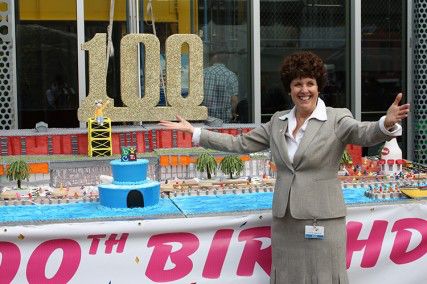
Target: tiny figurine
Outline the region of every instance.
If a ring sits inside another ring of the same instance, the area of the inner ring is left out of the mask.
[[[95,111],[95,119],[97,123],[101,126],[103,126],[104,122],[104,117],[103,113],[105,108],[108,106],[109,102],[108,99],[104,104],[102,100],[96,100],[95,103],[96,108]]]
[[[131,146],[130,148],[129,146],[129,161],[135,161],[137,160],[136,151],[136,147]]]
[[[136,161],[137,159],[137,153],[136,148],[135,146],[132,146],[128,147],[121,147],[121,160],[122,162],[131,161]]]
[[[121,161],[123,162],[127,162],[129,159],[129,154],[130,152],[128,147],[121,147]]]

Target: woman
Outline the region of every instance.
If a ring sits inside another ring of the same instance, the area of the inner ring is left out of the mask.
[[[272,258],[271,283],[348,283],[346,268],[346,233],[345,220],[346,210],[340,184],[337,178],[340,159],[347,144],[356,144],[364,146],[371,146],[401,134],[401,127],[397,123],[408,116],[409,104],[398,106],[403,94],[398,94],[395,100],[388,110],[386,115],[376,122],[360,122],[355,120],[348,109],[326,107],[324,103],[319,97],[319,91],[324,87],[326,72],[323,62],[318,56],[310,52],[299,52],[285,58],[281,71],[281,79],[295,106],[290,110],[275,113],[269,122],[254,129],[250,132],[236,137],[196,128],[178,116],[178,122],[161,121],[160,124],[170,129],[176,129],[193,134],[193,140],[202,146],[219,150],[243,153],[261,151],[269,148],[278,170],[273,199],[272,244]]]

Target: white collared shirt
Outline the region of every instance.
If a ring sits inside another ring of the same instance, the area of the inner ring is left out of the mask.
[[[291,162],[292,162],[295,154],[303,137],[309,120],[312,119],[316,119],[322,121],[327,121],[327,115],[326,106],[322,99],[318,98],[317,106],[313,112],[306,120],[297,132],[294,138],[292,133],[296,126],[295,107],[288,113],[278,118],[282,120],[288,119],[288,127],[285,133],[286,142],[288,147],[288,155]],[[379,121],[379,125],[382,132],[387,135],[395,137],[402,135],[402,128],[399,124],[395,124],[390,130],[387,130],[384,125],[385,120],[385,116],[382,116]],[[192,138],[192,142],[195,144],[199,144],[201,132],[201,128],[195,128]]]
[[[285,135],[288,151],[288,155],[291,162],[293,162],[294,156],[304,135],[309,119],[316,119],[320,121],[327,121],[327,115],[325,103],[319,98],[315,109],[309,117],[305,121],[301,127],[298,130],[294,138],[293,134],[293,130],[297,127],[297,122],[295,114],[296,109],[293,107],[290,112],[278,118],[284,120],[288,119],[288,125],[286,133],[285,131]]]

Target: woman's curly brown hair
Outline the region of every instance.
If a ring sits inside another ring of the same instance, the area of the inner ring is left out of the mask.
[[[320,57],[313,53],[308,51],[301,51],[303,52],[298,52],[285,57],[284,61],[281,67],[281,79],[286,92],[290,92],[290,82],[296,78],[314,78],[316,81],[318,86],[318,90],[321,91],[326,83],[327,77],[327,72],[322,60]]]

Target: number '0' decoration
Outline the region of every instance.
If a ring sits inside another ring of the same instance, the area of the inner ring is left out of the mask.
[[[121,43],[120,61],[121,65],[121,98],[125,107],[115,107],[112,99],[107,96],[106,87],[107,70],[106,57],[106,33],[98,33],[89,41],[82,45],[82,49],[89,51],[89,94],[80,104],[78,111],[78,120],[84,122],[93,116],[96,100],[110,101],[103,114],[113,121],[146,121],[173,120],[177,114],[189,120],[205,120],[207,116],[207,107],[199,105],[203,102],[203,45],[201,40],[197,35],[189,34],[176,34],[169,37],[166,41],[166,96],[167,106],[156,106],[160,99],[160,43],[157,37],[151,34],[130,34],[123,37]],[[188,96],[185,98],[181,96],[181,48],[186,43],[189,48],[189,85]],[[145,49],[144,67],[145,81],[143,98],[139,97],[138,63],[138,44],[143,42]]]

